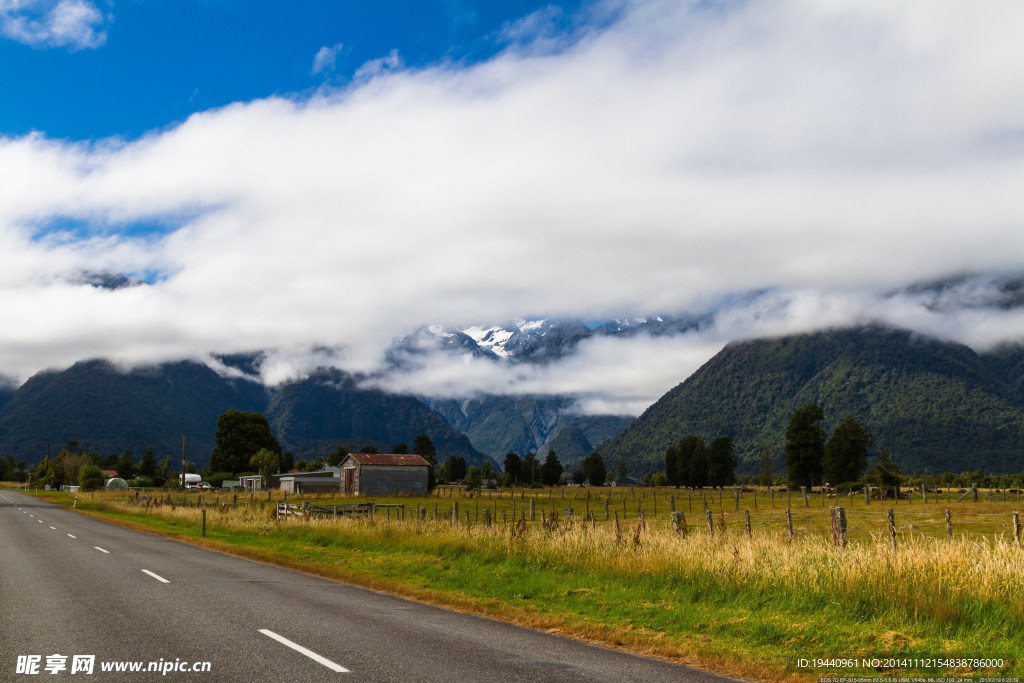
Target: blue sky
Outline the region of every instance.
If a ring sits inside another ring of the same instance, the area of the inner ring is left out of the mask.
[[[540,0],[465,1],[461,0],[377,0],[368,3],[345,0],[114,0],[93,4],[104,16],[92,26],[103,39],[61,45],[41,37],[34,45],[14,39],[0,40],[0,88],[7,95],[0,111],[0,132],[13,136],[39,130],[51,137],[80,140],[117,136],[132,137],[182,121],[195,112],[274,95],[304,94],[326,84],[345,84],[361,65],[397,50],[405,66],[417,67],[444,60],[472,62],[490,57],[505,45],[502,28],[542,8],[555,7],[570,18],[580,2],[551,3]],[[315,56],[323,48],[337,48],[333,66],[313,73]],[[41,18],[57,3],[39,2],[25,14]]]
[[[858,0],[581,0],[577,2],[286,2],[210,0],[0,0],[0,374],[21,382],[36,371],[99,356],[130,365],[265,350],[264,379],[279,383],[323,364],[379,375],[383,386],[428,395],[465,395],[473,392],[574,394],[589,411],[637,414],[731,341],[876,321],[984,348],[1024,340],[1024,309],[1001,309],[991,278],[1024,272],[1024,40],[1024,4],[994,0],[899,3]],[[488,326],[523,317],[571,317],[589,321],[713,310],[714,322],[678,337],[593,340],[562,362],[527,368],[428,353],[422,366],[390,374],[382,359],[392,341],[425,325]],[[906,285],[962,273],[979,274],[938,304]],[[153,285],[109,292],[83,284],[83,272],[140,275]]]

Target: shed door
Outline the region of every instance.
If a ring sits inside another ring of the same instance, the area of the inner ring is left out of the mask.
[[[345,472],[345,493],[349,494],[353,493],[354,479],[354,469],[347,469]]]

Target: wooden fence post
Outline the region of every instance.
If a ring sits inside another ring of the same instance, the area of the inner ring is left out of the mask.
[[[202,537],[206,538],[206,510],[205,507],[202,511]]]
[[[891,543],[894,551],[897,547],[896,530],[893,508],[887,508],[887,515],[888,525]]]
[[[735,511],[739,511],[740,505],[740,499],[739,488],[736,486],[734,486],[734,507]]]
[[[491,528],[491,510],[485,507],[483,514],[483,521],[485,528]]]
[[[714,535],[713,516],[711,510],[706,510],[706,519],[709,537],[713,537]]]
[[[947,534],[947,538],[948,542],[952,542],[953,539],[952,534],[952,529],[951,510],[947,508],[945,511],[945,517]]]
[[[845,508],[840,506],[830,508],[832,523],[833,539],[834,547],[845,548],[847,544],[847,526]]]
[[[616,536],[620,535],[620,526],[619,522],[618,511],[615,511],[614,515],[615,521],[615,526]]]
[[[807,489],[805,486],[801,486],[801,493],[803,500],[805,508],[809,507],[809,503],[808,498]]]
[[[752,535],[750,516],[750,510],[744,510],[745,514],[745,523],[746,533],[749,539]]]
[[[670,512],[674,513],[676,512],[675,499],[675,498],[674,494],[670,494],[669,498],[670,506]]]
[[[529,519],[532,523],[536,520],[535,505],[535,499],[531,497],[530,505]]]
[[[673,512],[671,515],[671,519],[673,531],[678,535],[681,533],[681,513]]]
[[[788,537],[789,541],[792,541],[794,537],[794,533],[792,519],[791,508],[786,507],[786,520],[788,533]]]
[[[1012,513],[1013,519],[1014,535],[1015,541],[1019,546],[1021,543],[1021,530],[1020,525],[1019,512],[1015,511]]]

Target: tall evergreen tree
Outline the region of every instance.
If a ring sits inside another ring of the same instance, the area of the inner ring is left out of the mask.
[[[280,456],[282,450],[279,443],[272,433],[266,417],[259,413],[245,412],[231,410],[220,415],[218,419],[218,430],[216,434],[216,446],[211,456],[208,471],[213,472],[229,472],[233,474],[250,470],[250,460],[261,448],[265,448]]]
[[[708,484],[712,486],[728,486],[735,483],[735,469],[737,462],[734,452],[732,439],[726,435],[715,439],[711,444],[707,451],[708,474]]]
[[[816,404],[810,403],[796,410],[791,418],[786,434],[786,451],[789,485],[793,487],[818,485],[822,483],[822,461],[826,436],[826,431],[819,425],[824,419],[823,409]]]
[[[694,488],[702,488],[708,484],[707,477],[707,465],[706,446],[701,438],[691,434],[684,438],[678,445],[676,462],[679,482],[682,485]]]
[[[677,466],[677,462],[679,455],[678,446],[672,445],[666,449],[665,457],[666,475],[667,483],[678,488],[680,484],[679,474]]]
[[[591,486],[603,486],[607,472],[604,462],[599,453],[593,451],[583,462],[582,471],[585,477],[589,482]]]
[[[558,484],[564,469],[557,456],[554,450],[549,450],[544,463],[541,467],[541,477],[544,484],[548,486],[554,486]]]
[[[339,445],[327,458],[327,464],[334,467],[338,467],[350,453],[350,450],[343,445]]]
[[[415,436],[412,453],[425,459],[430,465],[428,469],[428,489],[433,490],[437,484],[437,478],[436,447],[430,438],[425,433]]]
[[[866,427],[850,415],[846,420],[837,426],[826,446],[822,462],[824,480],[834,484],[858,482],[867,466],[867,455],[872,443],[872,434]]]
[[[126,450],[119,460],[116,467],[119,477],[126,480],[133,478],[135,475],[135,467],[131,450]]]
[[[156,473],[156,459],[154,450],[151,446],[146,448],[138,465],[138,474],[143,477],[154,477]]]
[[[503,466],[504,464],[504,471],[509,479],[509,483],[518,482],[521,471],[522,461],[517,453],[511,452],[505,456]]]
[[[412,453],[420,456],[432,464],[436,464],[436,448],[431,439],[425,434],[421,434],[415,437]]]
[[[533,452],[528,452],[522,461],[521,475],[524,483],[534,484],[541,479],[540,464],[536,456]]]

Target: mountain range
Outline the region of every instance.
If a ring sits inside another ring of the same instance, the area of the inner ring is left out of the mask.
[[[353,377],[337,370],[321,370],[300,381],[285,384],[272,392],[262,385],[242,378],[222,376],[203,363],[185,361],[123,371],[102,360],[80,362],[63,371],[48,371],[35,375],[13,393],[0,410],[0,451],[34,463],[42,459],[50,443],[58,449],[75,440],[84,449],[106,455],[131,449],[137,458],[146,447],[153,447],[160,456],[180,457],[184,436],[187,458],[203,467],[214,449],[218,415],[230,409],[264,413],[283,448],[298,459],[330,454],[339,444],[358,451],[369,445],[384,453],[401,440],[411,445],[418,434],[425,433],[432,439],[442,459],[452,456],[464,457],[468,464],[481,464],[486,456],[418,399],[359,387]],[[241,363],[240,356],[226,362]]]
[[[65,370],[40,372],[16,389],[0,381],[0,451],[38,462],[49,443],[61,446],[71,439],[102,454],[153,447],[162,455],[179,455],[184,434],[190,460],[204,465],[212,451],[217,415],[229,409],[263,412],[284,447],[299,459],[327,455],[340,444],[357,450],[369,445],[381,451],[426,432],[436,444],[442,460],[452,454],[478,465],[488,456],[500,464],[505,454],[554,451],[570,470],[592,450],[599,450],[610,467],[621,458],[634,474],[661,468],[666,447],[693,432],[709,440],[724,434],[733,437],[742,471],[753,471],[765,446],[774,454],[776,471],[784,469],[782,452],[784,429],[794,409],[811,401],[824,406],[828,430],[849,415],[863,421],[875,435],[875,448],[890,448],[897,463],[909,471],[975,469],[980,465],[991,471],[1024,471],[1024,346],[1010,346],[979,354],[964,346],[878,325],[730,344],[690,377],[678,384],[639,417],[583,415],[573,395],[479,395],[456,397],[388,393],[340,370],[320,369],[301,380],[270,388],[258,381],[261,353],[219,356],[213,364],[185,361],[123,371],[104,361],[83,361]],[[655,316],[588,323],[575,319],[517,320],[500,325],[424,326],[396,340],[386,357],[392,371],[430,362],[438,351],[466,354],[500,364],[549,364],[574,353],[584,340],[608,336],[667,336],[698,332],[716,322],[712,315]],[[922,300],[928,309],[1024,307],[1024,278],[985,279],[961,276],[892,293]],[[83,283],[113,289],[146,284],[120,276],[83,274]],[[763,293],[754,292],[739,303],[756,302]]]

